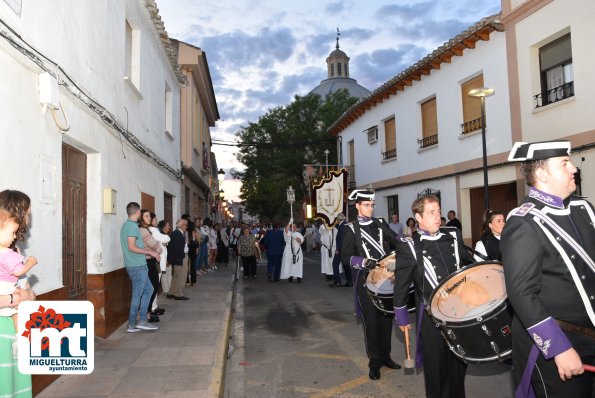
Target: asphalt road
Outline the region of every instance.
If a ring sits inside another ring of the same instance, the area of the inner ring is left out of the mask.
[[[306,255],[304,267],[304,283],[300,284],[287,282],[267,283],[265,264],[259,265],[257,279],[241,280],[238,288],[232,335],[232,352],[226,368],[225,397],[425,397],[422,372],[407,376],[403,370],[381,369],[381,380],[373,381],[368,378],[368,360],[364,349],[362,325],[355,320],[352,288],[330,288],[320,270],[318,254]],[[466,380],[466,393],[469,398],[512,397],[512,384],[510,367],[504,364],[469,365]],[[402,364],[405,357],[404,336],[396,328],[393,332],[392,359]]]

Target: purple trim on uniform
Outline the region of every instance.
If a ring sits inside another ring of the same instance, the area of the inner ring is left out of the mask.
[[[360,319],[360,321],[363,317],[363,312],[359,301],[358,294],[358,283],[360,275],[361,269],[358,269],[357,273],[356,274],[354,293],[354,299],[355,311],[356,319]]]
[[[364,263],[365,257],[355,256],[351,256],[350,261],[350,266],[353,268],[360,270],[364,268],[365,268]]]
[[[530,187],[528,195],[531,198],[536,199],[545,204],[549,206],[555,207],[561,209],[565,208],[563,201],[560,197],[553,195],[549,194],[534,187]]]
[[[541,352],[545,359],[550,359],[572,347],[570,342],[555,320],[551,317],[550,317],[527,329],[528,332],[535,344]]]
[[[515,391],[515,398],[535,398],[535,394],[533,388],[531,384],[531,377],[539,354],[539,350],[537,346],[533,345],[529,354],[525,368],[519,384]]]
[[[358,221],[363,222],[367,222],[371,220],[371,218],[370,217],[360,216],[358,214],[357,219]]]
[[[421,327],[422,317],[424,309],[423,308],[418,308],[417,323],[416,343],[415,360],[415,368],[419,368],[423,367],[423,352],[421,336]],[[418,306],[422,306],[421,302]]]
[[[431,236],[431,233],[429,231],[419,228],[417,228],[418,233],[421,235]]]
[[[394,307],[395,321],[396,325],[399,326],[407,326],[409,323],[409,318],[408,314],[407,305],[400,307]]]

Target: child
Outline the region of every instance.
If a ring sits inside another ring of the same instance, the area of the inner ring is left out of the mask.
[[[6,210],[0,209],[0,294],[6,295],[13,293],[18,283],[22,283],[26,281],[26,274],[38,261],[33,257],[28,257],[25,262],[25,257],[11,248],[16,238],[16,235],[19,225],[14,217]],[[2,308],[0,311],[0,316],[12,316],[15,326],[15,330],[18,330],[18,312],[16,308]],[[16,358],[16,347],[17,345],[16,340],[13,344],[13,353]],[[22,277],[19,282],[19,277]]]

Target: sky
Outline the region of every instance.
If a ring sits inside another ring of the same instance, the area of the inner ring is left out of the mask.
[[[350,58],[350,77],[356,79],[358,83],[372,91],[426,55],[482,18],[500,12],[501,0],[351,0],[335,1],[313,0],[156,0],[160,14],[170,37],[195,45],[206,52],[221,120],[210,130],[213,141],[235,141],[235,134],[250,122],[255,122],[271,108],[289,104],[295,95],[306,95],[327,77],[325,58],[335,48],[337,27],[341,30],[340,47]],[[244,167],[236,159],[237,147],[213,145],[212,150],[216,155],[218,166],[226,171],[226,179],[223,186],[227,198],[237,200],[241,183],[232,179],[229,171],[233,168],[240,170]]]

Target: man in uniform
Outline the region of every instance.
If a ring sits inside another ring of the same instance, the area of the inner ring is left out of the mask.
[[[383,242],[388,241],[391,246],[395,247],[396,241],[392,232],[384,220],[372,217],[375,197],[374,193],[368,190],[353,190],[348,199],[356,202],[355,206],[358,212],[357,219],[343,227],[344,232],[341,253],[341,261],[345,267],[350,266],[358,270],[356,278],[356,308],[361,311],[366,348],[369,359],[369,378],[377,381],[380,377],[380,367],[385,366],[395,370],[401,367],[390,358],[393,316],[379,311],[372,302],[366,292],[365,283],[367,273],[361,270],[376,268],[378,260],[385,256],[388,251]]]
[[[595,361],[595,317],[593,305],[595,298],[595,210],[592,204],[580,197],[572,195],[576,188],[574,174],[577,170],[570,161],[570,143],[565,141],[531,143],[515,143],[507,160],[523,162],[522,169],[529,191],[519,207],[511,211],[501,238],[501,246],[508,297],[515,312],[512,327],[512,352],[514,379],[518,397],[531,396],[532,392],[541,397],[591,397],[595,386],[593,373],[584,373],[583,364],[593,365]]]
[[[423,363],[426,396],[449,398],[465,397],[464,380],[467,365],[455,357],[432,319],[425,310],[429,307],[431,295],[437,286],[451,274],[466,265],[473,263],[473,258],[464,247],[460,230],[453,227],[441,227],[441,217],[439,200],[436,196],[430,195],[415,200],[412,205],[412,212],[419,226],[418,233],[413,237],[404,237],[399,240],[396,253],[396,267],[394,292],[395,314],[396,324],[403,330],[410,327],[407,307],[410,285],[414,281],[417,298],[417,333],[416,366],[420,367]],[[420,295],[423,301],[419,302]]]

